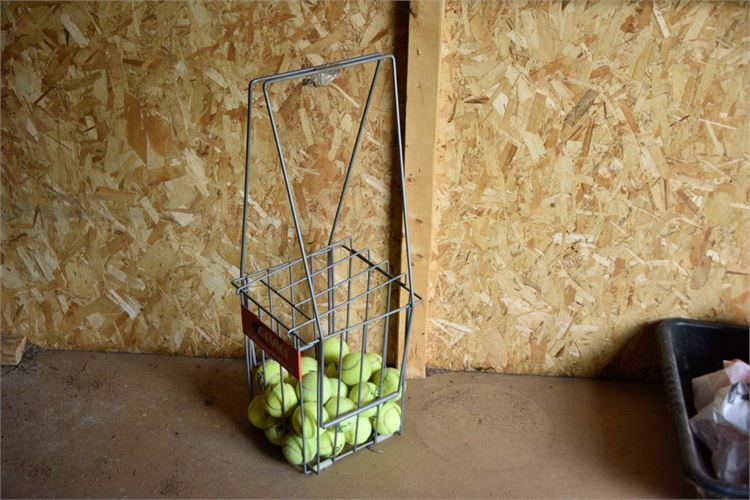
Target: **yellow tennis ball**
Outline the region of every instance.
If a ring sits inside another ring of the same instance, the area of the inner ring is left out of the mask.
[[[277,384],[288,376],[288,371],[284,368],[275,360],[266,360],[264,364],[260,364],[257,368],[255,374],[255,379],[259,388],[263,390],[270,386]]]
[[[347,413],[357,408],[354,402],[345,397],[337,398],[334,396],[325,404],[325,408],[329,417],[328,421]],[[338,426],[339,430],[346,432],[355,422],[357,417],[351,417],[339,423]]]
[[[387,367],[382,375],[383,379],[382,383],[381,394],[385,396],[395,393],[398,389],[401,374],[399,370],[395,368]],[[372,374],[370,381],[377,386],[380,384],[381,373],[380,369]]]
[[[300,435],[293,433],[289,433],[284,440],[282,448],[283,454],[287,461],[288,461],[294,465],[301,465],[310,461],[316,456],[317,452],[316,441],[309,439],[304,439],[304,448],[303,445],[303,439]]]
[[[357,352],[358,353],[350,353],[345,356],[342,361],[340,373],[341,373],[341,381],[350,386],[356,385],[361,381],[368,381],[371,375],[371,366],[366,362],[364,362],[364,358],[362,354]]]
[[[286,423],[282,420],[277,420],[275,424],[265,429],[265,435],[269,441],[273,444],[278,446],[282,446],[285,438],[287,434]]]
[[[298,398],[294,388],[290,384],[284,383],[282,384],[277,384],[268,388],[265,393],[265,409],[269,415],[278,418],[290,416],[298,404]]]
[[[338,367],[336,363],[329,363],[326,367],[324,374],[330,378],[337,378],[338,376]]]
[[[318,361],[316,358],[305,356],[301,357],[301,368],[300,377],[304,377],[308,372],[318,371]]]
[[[380,370],[382,366],[382,358],[379,354],[372,352],[367,352],[364,357],[365,361],[370,367],[371,373],[375,371]]]
[[[298,398],[305,403],[318,401],[318,378],[320,374],[317,372],[309,372],[301,380],[296,389]],[[322,391],[322,403],[327,402],[331,395],[331,387],[328,378],[323,374],[321,387]]]
[[[369,419],[361,416],[360,415],[348,431],[345,432],[345,436],[347,444],[354,445],[359,445],[365,443],[369,438],[372,432],[372,426]]]
[[[358,407],[361,407],[377,399],[378,395],[377,386],[370,382],[364,382],[351,387],[348,398],[352,401],[358,403]],[[377,408],[373,407],[361,413],[360,416],[369,417],[375,414]]]
[[[348,346],[341,336],[326,339],[323,343],[323,349],[324,359],[326,363],[338,363],[340,358],[348,354],[349,350]]]
[[[321,434],[320,439],[320,451],[321,457],[328,458],[340,454],[346,444],[346,440],[344,432],[338,431],[332,428]]]
[[[314,437],[318,426],[317,403],[306,403],[297,407],[294,412],[291,419],[293,429],[299,434],[306,438]],[[328,415],[326,409],[321,407],[323,422],[328,421]],[[304,426],[302,421],[303,413],[304,415]]]
[[[262,393],[254,398],[249,405],[247,410],[248,418],[251,424],[258,428],[263,429],[270,427],[276,423],[278,419],[269,415],[265,408],[265,397]]]
[[[342,397],[347,397],[349,393],[349,387],[338,379],[336,378],[329,378],[330,391],[331,395],[331,399]]]
[[[401,407],[397,404],[391,402],[381,406],[379,413],[370,418],[372,424],[378,434],[389,435],[401,429]]]

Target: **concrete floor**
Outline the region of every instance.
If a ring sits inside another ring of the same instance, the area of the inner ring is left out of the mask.
[[[390,497],[685,497],[694,495],[682,475],[674,436],[660,385],[482,374],[448,373],[409,383],[405,434],[342,461],[318,476],[305,476],[284,463],[281,453],[247,422],[243,363],[238,360],[204,359],[143,355],[42,352],[15,368],[2,368],[2,497]]]

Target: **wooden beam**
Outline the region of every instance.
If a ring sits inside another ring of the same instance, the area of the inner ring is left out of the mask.
[[[24,353],[26,342],[26,336],[10,335],[2,335],[0,342],[0,364],[5,365],[18,365],[22,358]]]
[[[410,8],[405,128],[405,166],[413,277],[413,287],[423,298],[423,302],[416,307],[412,321],[410,342],[407,354],[407,378],[421,378],[425,377],[426,357],[426,327],[429,316],[428,297],[432,231],[433,177],[436,152],[439,79],[440,71],[441,31],[444,8],[444,0],[411,0]],[[399,342],[399,360],[403,352],[404,344]],[[402,272],[406,266],[406,258],[402,257]]]

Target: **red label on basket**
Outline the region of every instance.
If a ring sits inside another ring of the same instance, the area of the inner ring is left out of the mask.
[[[271,330],[254,314],[242,305],[241,307],[242,325],[244,334],[246,335],[289,371],[291,375],[300,381],[301,365],[301,359],[300,352]]]

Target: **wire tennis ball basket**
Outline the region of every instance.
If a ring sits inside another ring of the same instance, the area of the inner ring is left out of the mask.
[[[240,298],[249,401],[248,416],[252,424],[263,429],[270,441],[282,447],[285,458],[306,473],[317,473],[341,459],[403,431],[405,379],[408,345],[414,306],[422,299],[412,289],[411,259],[395,57],[377,53],[313,67],[256,78],[249,83],[240,276],[232,281]],[[307,249],[290,176],[269,92],[271,84],[294,81],[317,88],[329,86],[340,73],[364,65],[374,68],[341,189],[327,244]],[[366,247],[358,247],[356,234],[334,239],[341,224],[351,180],[357,173],[355,161],[382,66],[390,64],[397,152],[405,269],[403,273]],[[281,171],[299,257],[248,273],[248,210],[253,160],[251,141],[253,90],[260,86]],[[388,347],[399,334],[403,336],[400,363]],[[389,366],[388,359],[396,360],[396,366]]]

